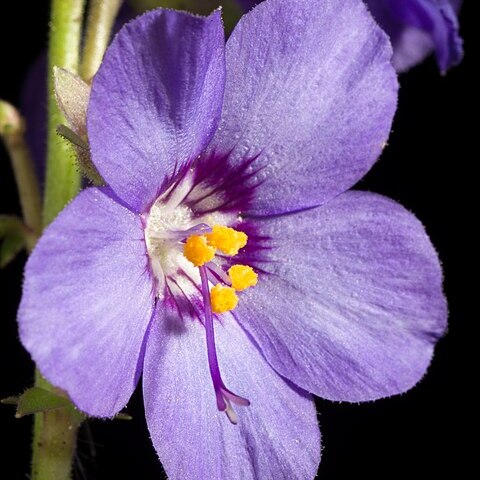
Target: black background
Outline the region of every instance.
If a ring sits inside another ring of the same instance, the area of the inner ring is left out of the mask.
[[[478,217],[470,210],[473,200],[473,166],[478,160],[472,121],[466,118],[475,111],[472,64],[473,53],[472,30],[473,5],[467,1],[461,16],[462,33],[466,44],[466,56],[462,64],[444,77],[440,76],[432,58],[401,77],[399,107],[389,145],[381,160],[358,186],[394,198],[416,214],[425,225],[443,261],[445,273],[445,287],[450,306],[450,328],[447,336],[439,342],[432,365],[423,381],[407,394],[371,403],[354,405],[317,400],[324,449],[319,473],[321,480],[346,479],[356,476],[378,479],[396,476],[434,478],[453,466],[459,479],[468,462],[467,441],[463,433],[470,428],[469,399],[476,385],[465,382],[462,374],[471,362],[474,353],[465,345],[477,316],[467,311],[468,272],[474,271],[469,251],[470,227]],[[134,420],[113,422],[93,421],[81,430],[75,466],[75,479],[162,479],[163,472],[151,445],[143,416],[141,396],[137,391],[128,408]],[[48,17],[48,1],[2,3],[0,38],[0,97],[18,105],[22,82],[31,64],[46,45]],[[18,341],[15,315],[20,296],[25,255],[21,255],[0,274],[0,398],[19,393],[33,382],[33,366]],[[0,405],[0,434],[3,445],[0,451],[0,478],[28,479],[30,432],[31,418],[14,419],[12,407]],[[0,213],[20,213],[11,170],[4,150],[0,145]]]

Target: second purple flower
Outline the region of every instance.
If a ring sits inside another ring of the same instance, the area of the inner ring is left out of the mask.
[[[463,0],[364,0],[375,19],[381,27],[388,35],[392,44],[394,53],[391,61],[398,72],[403,72],[420,63],[430,54],[434,51],[440,71],[444,74],[450,68],[461,62],[463,55],[463,41],[459,32],[458,14]],[[263,0],[236,0],[246,11],[261,2]]]

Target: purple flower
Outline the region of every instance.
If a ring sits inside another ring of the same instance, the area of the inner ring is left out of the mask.
[[[451,67],[457,65],[463,57],[463,42],[459,34],[459,27],[457,15],[461,5],[461,0],[365,0],[372,13],[379,24],[389,35],[394,49],[393,62],[395,68],[401,72],[407,70],[421,62],[433,51],[435,54],[440,71],[444,73]]]
[[[19,314],[21,339],[44,375],[67,392],[80,409],[94,416],[110,417],[125,406],[142,373],[146,415],[153,443],[169,477],[185,479],[314,478],[320,457],[320,437],[312,393],[332,400],[367,401],[403,392],[417,383],[429,365],[436,340],[445,332],[446,310],[439,259],[417,219],[395,202],[370,192],[346,191],[370,169],[386,143],[396,105],[397,87],[389,43],[359,0],[267,0],[241,20],[225,46],[219,11],[205,18],[168,10],[151,11],[125,26],[111,44],[92,86],[87,122],[92,159],[109,187],[83,190],[46,231],[27,264],[23,296]],[[248,277],[251,266],[258,275],[258,285],[238,293],[238,306],[234,309],[237,284],[226,276],[233,263]]]
[[[390,37],[394,51],[392,62],[397,71],[403,72],[423,61],[430,53],[435,52],[439,68],[443,74],[451,67],[457,65],[463,57],[463,42],[459,34],[459,28],[457,14],[463,0],[364,0],[378,23]],[[237,0],[246,11],[257,4],[262,0]]]

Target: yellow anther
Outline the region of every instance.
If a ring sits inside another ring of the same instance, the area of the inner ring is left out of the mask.
[[[227,255],[232,256],[236,255],[240,249],[246,245],[248,238],[246,234],[229,227],[218,225],[213,225],[212,232],[206,235],[209,244],[220,250]]]
[[[235,292],[234,288],[223,286],[217,283],[211,290],[210,295],[212,311],[215,313],[223,313],[233,309],[237,306],[238,302],[238,298]]]
[[[215,247],[209,245],[205,236],[191,235],[193,236],[188,237],[184,247],[184,256],[197,267],[201,266],[208,262],[212,260],[215,255]]]
[[[257,284],[258,276],[250,266],[235,264],[228,270],[228,274],[231,281],[232,285],[235,290],[240,291],[244,290]]]

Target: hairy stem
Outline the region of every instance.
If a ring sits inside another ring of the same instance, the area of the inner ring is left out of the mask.
[[[31,480],[67,480],[71,478],[72,465],[75,449],[77,432],[81,419],[73,406],[53,411],[35,414],[33,434]],[[47,165],[43,214],[43,225],[47,226],[79,190],[81,177],[67,144],[57,136],[56,126],[66,122],[55,102],[53,74],[49,74],[48,83],[48,132]],[[85,0],[52,0],[48,60],[49,72],[53,72],[53,66],[62,67],[74,72],[78,71],[83,13]],[[35,385],[51,391],[57,391],[41,375],[37,369],[36,374]]]
[[[53,70],[54,66],[62,67],[73,72],[78,72],[84,0],[52,0],[48,65],[49,69],[48,88],[48,134],[47,165],[43,219],[44,226],[48,225],[71,199],[75,196],[79,189],[81,177],[75,163],[69,146],[57,136],[56,129],[57,125],[66,123],[65,119],[57,106],[54,93]]]
[[[84,418],[82,414],[75,409],[73,405],[36,414],[34,424],[33,450],[31,480],[71,480],[72,464],[76,447],[76,442],[78,429]],[[60,392],[48,383],[37,370],[35,385],[59,394]]]
[[[77,432],[84,417],[72,406],[35,415],[33,442],[32,473],[31,480],[67,480],[71,478],[72,464],[75,452]],[[71,199],[75,196],[80,186],[81,174],[73,160],[70,147],[57,136],[57,126],[66,122],[57,105],[54,93],[53,74],[49,78],[48,104],[49,110],[47,172],[43,219],[43,225],[47,226]],[[85,0],[52,0],[51,26],[49,50],[49,71],[52,72],[54,66],[62,67],[74,73],[79,71],[82,23]],[[86,35],[84,54],[80,68],[82,77],[87,81],[91,80],[99,67],[109,40],[112,26],[121,4],[121,0],[91,0]],[[62,395],[60,391],[48,383],[37,369],[35,385]]]
[[[91,0],[89,8],[85,41],[83,56],[80,70],[80,74],[86,82],[90,82],[98,69],[109,41],[113,24],[121,4],[121,0]]]

